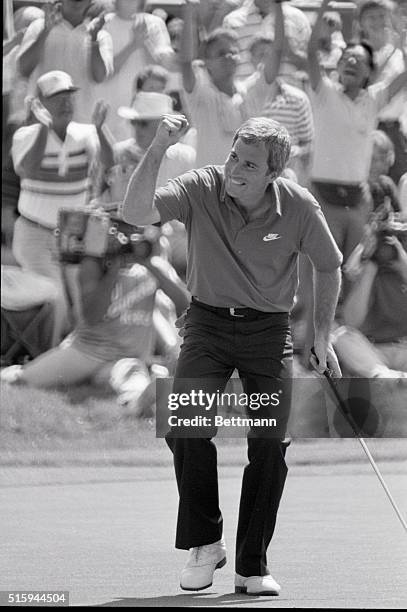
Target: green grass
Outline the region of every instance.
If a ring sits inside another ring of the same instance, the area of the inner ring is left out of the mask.
[[[63,392],[38,390],[20,386],[3,385],[1,390],[0,435],[0,466],[49,466],[72,465],[115,466],[171,466],[172,459],[164,440],[155,438],[155,423],[153,419],[138,419],[129,410],[118,405],[115,396],[104,389],[83,385]],[[290,461],[298,465],[345,463],[366,461],[361,449],[355,441],[305,438],[294,443],[290,450]],[[246,444],[244,439],[226,438],[219,437],[217,441],[220,450],[219,465],[242,465],[246,456]],[[407,444],[404,439],[370,440],[373,451],[379,453],[381,461],[405,460]]]

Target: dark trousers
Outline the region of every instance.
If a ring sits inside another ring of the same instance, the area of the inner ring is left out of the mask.
[[[268,574],[266,552],[274,531],[277,513],[287,473],[285,458],[286,444],[283,439],[291,401],[292,350],[288,313],[271,313],[257,320],[236,319],[211,312],[193,303],[189,309],[185,325],[185,335],[176,370],[173,391],[177,393],[189,392],[192,379],[200,379],[200,388],[205,392],[223,391],[235,367],[242,381],[244,392],[249,396],[254,393],[274,393],[282,389],[284,398],[278,410],[279,437],[267,437],[261,429],[251,428],[248,435],[248,464],[244,470],[241,493],[236,544],[236,572],[244,576]],[[216,447],[210,438],[177,438],[171,431],[165,438],[173,453],[179,496],[179,506],[176,539],[176,548],[184,549],[214,543],[222,537],[223,520],[219,505]],[[268,406],[259,410],[256,417],[276,416],[276,409]]]

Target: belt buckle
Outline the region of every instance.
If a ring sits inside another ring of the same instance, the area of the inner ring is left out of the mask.
[[[240,318],[244,318],[245,315],[236,314],[235,312],[236,308],[234,307],[230,307],[229,310],[230,315],[234,317]]]

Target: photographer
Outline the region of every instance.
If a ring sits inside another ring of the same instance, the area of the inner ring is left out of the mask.
[[[156,323],[158,311],[163,303],[159,288],[173,302],[178,316],[184,311],[188,303],[187,292],[174,270],[161,255],[160,232],[158,228],[150,227],[135,235],[135,228],[122,223],[117,228],[116,238],[110,238],[108,252],[101,256],[89,255],[86,251],[82,257],[79,276],[82,318],[72,333],[57,347],[24,366],[12,366],[1,371],[1,380],[11,383],[19,382],[42,388],[74,385],[96,377],[98,381],[117,378],[116,362],[123,359],[139,360],[138,374],[142,373],[148,385],[148,366],[154,362],[154,350],[157,343]],[[163,365],[171,364],[176,356],[172,354],[177,347],[173,337],[161,339],[165,351]],[[104,241],[107,232],[99,231],[100,242]],[[95,253],[99,246],[93,244],[91,252]],[[97,212],[93,214],[93,223],[96,223]],[[126,240],[130,235],[134,241]]]
[[[343,317],[345,325],[336,330],[334,343],[335,349],[344,367],[353,375],[364,377],[402,378],[407,380],[407,320],[405,314],[407,310],[407,224],[395,219],[400,214],[391,212],[389,198],[385,195],[383,204],[375,212],[366,228],[364,239],[356,248],[344,266],[344,273],[354,281],[343,308]]]

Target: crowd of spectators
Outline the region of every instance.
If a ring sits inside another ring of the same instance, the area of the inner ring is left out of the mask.
[[[343,293],[337,314],[336,347],[347,372],[361,376],[407,376],[407,331],[405,327],[407,307],[407,0],[354,0],[346,5],[352,22],[345,33],[339,3],[322,0],[313,13],[301,9],[302,1],[254,0],[184,0],[175,14],[167,14],[157,2],[152,13],[144,0],[60,0],[21,7],[9,0],[3,4],[3,145],[2,252],[5,262],[52,280],[55,284],[52,352],[10,377],[41,386],[76,381],[79,374],[93,375],[100,365],[130,357],[153,364],[154,342],[143,339],[139,327],[143,317],[129,317],[139,325],[124,329],[115,356],[90,351],[80,345],[81,333],[105,349],[109,342],[102,330],[128,319],[112,305],[125,290],[149,299],[146,329],[171,309],[159,308],[154,299],[160,285],[179,309],[186,300],[179,293],[186,271],[184,228],[175,222],[160,229],[166,246],[161,265],[151,254],[136,262],[85,258],[78,264],[62,265],[56,253],[55,236],[60,209],[86,210],[103,207],[112,211],[124,197],[128,179],[152,140],[160,118],[164,113],[181,112],[188,117],[191,127],[181,142],[169,148],[159,172],[159,185],[192,168],[226,161],[233,132],[250,116],[268,116],[285,125],[292,139],[292,149],[285,175],[311,191],[320,204],[344,258]],[[297,350],[306,357],[312,314],[309,265],[304,260],[300,266],[300,288],[293,319]],[[98,321],[90,321],[89,304],[97,304]],[[132,301],[132,310],[143,309],[137,299]],[[102,324],[100,334],[93,336],[96,323]],[[388,257],[377,255],[386,246]]]

